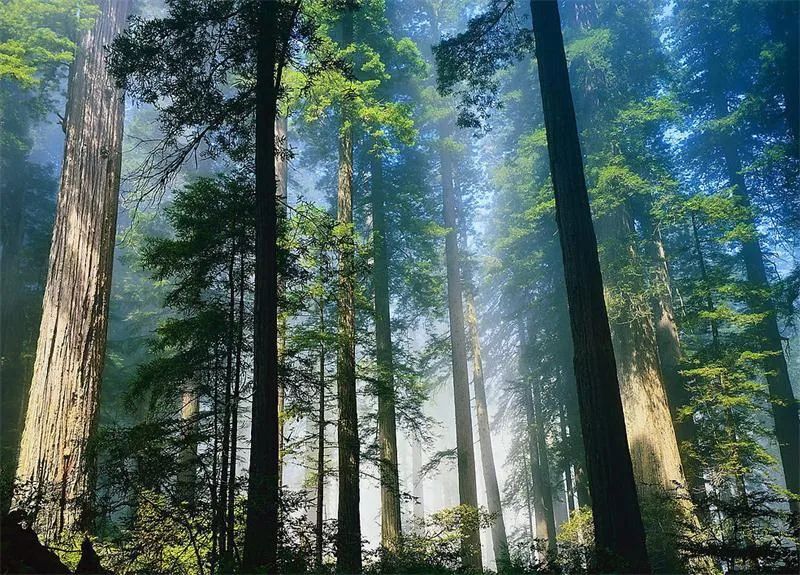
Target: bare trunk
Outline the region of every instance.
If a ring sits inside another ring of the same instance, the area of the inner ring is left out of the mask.
[[[189,385],[183,392],[181,400],[181,421],[183,428],[183,447],[180,454],[180,472],[178,477],[179,495],[182,501],[191,503],[195,500],[197,481],[197,443],[196,439],[198,430],[199,400],[193,385]]]
[[[324,507],[325,461],[325,430],[326,426],[325,411],[325,355],[326,351],[323,343],[320,347],[319,358],[319,404],[318,408],[317,455],[316,502],[315,547],[315,566],[318,572],[323,572],[323,537],[324,519],[323,515]],[[320,321],[320,329],[324,331],[324,308],[321,302],[319,307]]]
[[[101,374],[104,359],[120,177],[123,118],[123,94],[115,88],[107,69],[104,49],[123,28],[129,9],[129,0],[103,0],[95,25],[81,38],[69,82],[64,159],[36,357],[16,476],[23,490],[37,494],[35,529],[43,540],[51,541],[63,532],[79,527],[86,518],[90,459],[87,446],[95,425]],[[24,494],[20,493],[15,504],[28,506]]]
[[[278,22],[278,2],[265,2],[260,4],[258,16],[258,35],[256,74],[256,145],[255,155],[256,199],[254,326],[254,361],[251,442],[247,510],[242,566],[244,571],[264,570],[273,574],[277,570],[278,525],[280,487],[279,472],[278,362],[278,292],[276,183],[275,164],[275,134],[274,127],[277,107],[276,62]]]
[[[664,387],[668,400],[683,470],[690,493],[694,496],[705,493],[705,483],[700,470],[689,454],[689,449],[696,441],[697,430],[693,418],[687,417],[680,419],[677,413],[687,405],[690,399],[685,379],[681,373],[681,344],[677,325],[675,319],[672,291],[668,264],[660,231],[652,225],[652,217],[646,207],[639,216],[647,248],[654,294],[651,303],[653,311],[655,336]]]
[[[650,570],[628,443],[611,337],[603,294],[603,285],[585,179],[557,4],[554,0],[531,1],[531,9],[552,179],[555,194],[556,214],[562,250],[575,358],[575,369],[588,474],[591,491],[596,544],[599,551],[600,568],[627,572],[644,573]]]
[[[394,373],[391,333],[389,280],[389,253],[386,238],[387,231],[382,159],[379,155],[372,158],[372,206],[373,228],[373,277],[375,296],[375,321],[377,356],[378,436],[380,458],[381,508],[381,543],[388,551],[397,552],[402,533],[396,426]]]
[[[493,552],[498,569],[508,566],[509,562],[508,544],[499,488],[495,466],[482,360],[480,340],[471,266],[467,255],[467,229],[462,197],[457,189],[455,195],[462,253],[461,266],[466,313],[465,317],[472,362],[473,383],[475,391],[475,405],[483,475],[486,491],[488,512],[493,516],[492,533]]]
[[[445,240],[447,276],[448,307],[449,311],[455,414],[457,459],[460,504],[477,509],[478,505],[473,434],[470,401],[462,291],[460,272],[460,260],[457,239],[456,202],[453,181],[453,169],[451,153],[447,148],[450,142],[448,133],[440,140],[441,152],[441,171],[444,211],[444,224],[448,231]],[[463,533],[462,546],[462,555],[465,568],[480,569],[482,565],[479,528],[466,528]]]
[[[275,162],[277,209],[278,214],[279,230],[282,230],[287,215],[288,189],[288,119],[286,115],[280,113],[276,116],[275,127],[275,141],[276,149]],[[278,405],[279,427],[279,485],[283,484],[284,429],[285,419],[284,413],[285,409],[285,347],[287,323],[285,314],[279,314],[278,323],[278,354],[279,370]],[[285,281],[279,274],[278,283],[278,295],[279,301],[284,288]]]
[[[413,516],[415,524],[420,523],[424,520],[425,513],[424,496],[424,479],[422,476],[422,447],[420,442],[416,439],[412,441],[412,474],[413,490],[412,492],[414,500],[413,505]]]
[[[343,109],[339,137],[339,154],[337,223],[344,229],[340,247],[338,304],[337,381],[339,416],[337,428],[338,434],[339,474],[337,553],[337,570],[342,573],[360,573],[362,564],[361,549],[359,468],[360,452],[360,442],[358,432],[355,359],[355,298],[353,216],[352,206],[353,184],[353,120],[348,110]],[[353,43],[353,9],[346,8],[342,17],[342,46],[347,47]]]
[[[522,400],[526,417],[532,481],[536,527],[536,539],[547,542],[547,551],[553,554],[556,550],[556,530],[553,510],[552,487],[550,479],[549,460],[543,423],[538,381],[532,381],[536,378],[531,373],[530,355],[531,349],[531,332],[520,326],[519,335],[520,348],[521,388]]]

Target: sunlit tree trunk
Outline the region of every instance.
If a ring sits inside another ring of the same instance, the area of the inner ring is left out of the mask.
[[[120,177],[123,118],[123,93],[116,89],[107,69],[105,48],[123,28],[130,5],[129,0],[103,0],[100,4],[100,13],[93,27],[82,36],[71,71],[65,124],[66,138],[61,180],[37,350],[16,476],[22,490],[15,503],[26,507],[25,493],[39,493],[34,526],[42,540],[51,541],[61,533],[78,527],[86,517],[89,482],[90,455],[87,451],[88,441],[95,427],[101,374],[104,359]]]
[[[615,569],[620,572],[646,573],[650,570],[628,443],[613,348],[603,293],[603,285],[585,179],[557,5],[555,0],[533,0],[531,4],[532,18],[552,180],[555,194],[556,215],[561,243],[575,357],[575,370],[588,475],[592,500],[596,544],[600,552],[599,561],[601,569]]]
[[[258,9],[256,63],[256,140],[255,145],[256,211],[254,307],[254,361],[250,460],[244,547],[242,561],[242,570],[252,572],[260,569],[270,573],[277,573],[277,551],[280,484],[279,474],[278,359],[278,315],[277,210],[275,160],[276,149],[274,128],[277,111],[277,89],[279,85],[277,53],[280,22],[278,12],[281,2],[261,2]]]
[[[390,310],[389,273],[388,265],[390,257],[386,240],[387,231],[382,159],[379,155],[371,159],[372,167],[373,268],[373,278],[375,297],[375,320],[377,359],[378,427],[380,480],[381,488],[381,542],[386,549],[396,552],[401,535],[401,513],[397,445],[394,372],[392,349]]]
[[[337,221],[342,230],[339,259],[337,358],[337,393],[339,416],[337,427],[338,437],[339,488],[338,499],[337,571],[343,573],[357,573],[361,571],[360,487],[359,476],[360,444],[358,429],[355,358],[355,297],[353,217],[352,203],[353,193],[353,120],[346,104],[340,111],[338,184],[337,207]],[[342,46],[347,47],[353,43],[353,9],[348,5],[342,14]]]
[[[651,285],[655,338],[664,386],[667,397],[688,489],[692,495],[703,494],[706,490],[701,470],[689,454],[689,447],[695,443],[697,434],[696,426],[692,417],[679,418],[679,411],[687,405],[690,399],[685,378],[680,372],[682,355],[680,338],[675,316],[671,283],[668,263],[660,230],[653,225],[651,216],[646,206],[640,212],[638,219],[641,225],[651,272]]]
[[[446,131],[445,136],[440,141],[441,178],[443,195],[444,215],[444,224],[447,229],[445,244],[448,301],[455,412],[457,462],[460,504],[477,509],[478,505],[474,449],[465,335],[465,329],[460,270],[460,261],[457,238],[456,204],[453,177],[452,152],[447,148],[453,144]],[[462,553],[464,564],[467,568],[480,569],[482,565],[479,528],[464,528],[462,543]]]
[[[180,455],[180,472],[178,478],[179,498],[183,501],[191,504],[195,501],[197,482],[197,434],[199,426],[199,399],[193,384],[188,384],[183,392],[181,399],[181,420],[183,437],[182,441],[183,445]]]
[[[495,464],[487,402],[478,323],[471,266],[467,251],[467,234],[466,217],[460,190],[456,190],[454,194],[456,198],[457,215],[462,252],[461,266],[466,313],[465,317],[472,364],[473,383],[475,391],[475,405],[480,447],[482,469],[486,491],[488,512],[494,517],[491,531],[494,556],[498,569],[508,565],[509,559],[507,537]]]
[[[603,217],[598,224],[598,234],[609,257],[605,260],[605,278],[611,318],[610,322],[628,439],[634,472],[641,496],[653,488],[673,490],[676,482],[685,486],[684,477],[673,424],[662,377],[651,310],[644,283],[639,284],[639,278],[621,277],[617,261],[622,261],[621,266],[644,265],[635,247],[632,219],[626,204]]]
[[[413,506],[413,515],[415,526],[420,524],[424,519],[425,514],[424,491],[424,479],[422,475],[422,448],[421,443],[415,439],[412,442],[412,479],[413,485],[412,494],[414,499]]]

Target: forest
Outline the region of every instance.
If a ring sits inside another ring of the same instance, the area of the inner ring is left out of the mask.
[[[296,574],[563,574],[604,573],[800,573],[800,0],[0,0],[0,573],[153,575]]]

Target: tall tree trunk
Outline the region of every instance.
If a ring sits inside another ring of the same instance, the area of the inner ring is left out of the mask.
[[[473,381],[475,392],[475,404],[483,475],[486,491],[488,512],[494,517],[491,531],[494,555],[498,570],[508,566],[510,562],[506,529],[503,515],[499,485],[496,472],[486,394],[476,307],[471,266],[467,251],[467,231],[466,218],[460,190],[456,190],[454,194],[456,198],[457,215],[462,252],[461,266],[466,314],[467,335],[471,352]]]
[[[278,113],[275,122],[275,140],[276,150],[275,161],[277,206],[279,233],[283,230],[288,208],[288,117],[283,113]],[[279,433],[279,484],[283,485],[283,473],[284,469],[283,460],[284,449],[285,401],[285,348],[287,325],[287,319],[285,314],[279,314],[278,325],[278,343],[279,381],[278,394]],[[280,305],[281,295],[284,289],[285,280],[279,273],[278,296]]]
[[[625,291],[633,291],[633,296],[623,292],[622,297],[609,298],[615,303],[610,323],[631,458],[640,496],[649,495],[652,490],[673,490],[676,482],[683,485],[685,482],[673,424],[662,378],[649,300],[644,295],[646,286],[637,284],[638,278],[622,280],[614,262],[606,261],[606,287],[609,294],[618,293],[620,280]],[[623,260],[625,265],[643,265],[634,244],[634,229],[628,206],[624,205],[602,217],[598,226],[598,235],[603,237],[602,242],[612,254],[609,259]]]
[[[680,372],[682,355],[680,338],[675,318],[672,290],[668,263],[660,230],[654,226],[648,206],[644,206],[638,215],[644,237],[651,273],[652,293],[651,304],[653,312],[655,337],[662,377],[678,444],[682,467],[690,494],[694,496],[705,493],[705,482],[702,476],[702,471],[691,457],[688,448],[696,442],[697,430],[693,417],[678,418],[678,412],[688,404],[690,399],[685,378]]]
[[[526,418],[531,469],[536,527],[536,538],[547,543],[548,553],[554,553],[556,549],[556,533],[553,509],[552,488],[550,478],[549,461],[542,417],[538,386],[535,376],[531,372],[530,354],[532,350],[532,334],[530,329],[525,329],[521,324],[519,332],[521,377],[522,376],[521,388],[522,400]]]
[[[343,573],[360,573],[362,564],[361,548],[359,471],[360,445],[358,429],[355,359],[355,298],[353,216],[352,206],[353,184],[353,119],[346,105],[341,110],[341,123],[339,137],[339,159],[338,176],[337,221],[342,230],[339,267],[337,361],[337,383],[339,415],[338,423],[339,473],[337,555],[337,571]],[[353,43],[353,8],[347,5],[342,16],[342,46],[347,47]]]
[[[276,72],[279,66],[276,60],[279,22],[277,2],[261,2],[258,8],[258,34],[256,76],[256,148],[255,152],[256,204],[254,324],[254,361],[251,442],[247,510],[243,556],[243,571],[263,569],[271,574],[277,572],[278,522],[280,485],[279,476],[278,367],[277,331],[278,317],[277,212],[276,206],[275,137],[274,127],[277,110]]]
[[[382,159],[378,154],[372,157],[372,206],[373,228],[373,277],[375,296],[375,321],[377,356],[378,436],[380,459],[381,509],[381,545],[392,552],[397,551],[402,533],[399,476],[397,450],[394,371],[392,350],[390,308],[389,277],[388,265],[390,257],[386,240],[387,231]]]
[[[71,71],[65,124],[66,138],[60,188],[34,369],[16,476],[24,490],[30,489],[43,496],[37,505],[34,527],[43,541],[51,541],[64,531],[76,528],[86,519],[90,457],[86,446],[95,426],[101,375],[104,359],[120,177],[123,121],[123,93],[115,88],[106,66],[105,48],[123,28],[130,6],[129,0],[103,0],[100,4],[100,14],[92,28],[82,36]],[[24,496],[15,503],[25,505]]]
[[[625,572],[644,573],[650,571],[642,522],[627,439],[613,348],[605,303],[595,235],[590,210],[557,5],[556,0],[532,0],[531,10],[552,180],[555,194],[556,216],[562,249],[575,359],[575,371],[580,407],[582,429],[592,501],[596,544],[600,552],[600,568]]]
[[[564,467],[562,471],[564,475],[565,485],[565,493],[567,517],[569,518],[575,509],[575,495],[571,462],[565,456],[564,461]],[[562,445],[569,445],[569,437],[564,404],[560,401],[559,406],[559,428]]]
[[[242,234],[239,257],[238,290],[238,316],[236,354],[232,407],[230,461],[228,499],[227,508],[226,547],[232,554],[235,544],[235,504],[237,465],[238,433],[239,422],[238,418],[242,376],[242,356],[244,352],[245,302],[245,283],[246,279],[244,245],[245,247],[245,230]]]
[[[764,361],[765,374],[769,390],[776,437],[779,447],[786,486],[792,494],[800,495],[800,417],[797,400],[792,389],[777,318],[777,311],[770,297],[753,304],[753,311],[767,314],[761,326],[761,335],[763,339],[763,351],[770,354]],[[728,134],[722,136],[721,146],[728,179],[734,190],[734,194],[748,211],[752,208],[748,189],[742,173],[742,168],[736,145]],[[764,262],[764,256],[758,236],[754,235],[752,239],[743,242],[741,252],[747,279],[755,288],[768,292],[770,286]],[[800,502],[793,499],[790,503],[795,529],[800,529]],[[717,117],[726,117],[729,109],[721,93],[716,103]],[[752,221],[755,234],[759,232]]]
[[[447,229],[445,240],[448,302],[453,377],[459,498],[460,504],[478,509],[474,446],[470,401],[461,278],[460,273],[460,261],[457,238],[456,204],[453,177],[452,155],[448,147],[452,145],[449,131],[442,130],[444,136],[440,141],[441,172],[444,212],[444,224]],[[464,529],[462,541],[462,555],[465,568],[480,569],[482,565],[479,529],[469,527]]]
[[[319,354],[319,404],[318,408],[317,453],[316,505],[315,546],[315,566],[317,571],[321,573],[323,569],[324,494],[325,476],[325,431],[326,427],[325,410],[325,387],[326,383],[325,368],[325,346],[321,343]],[[324,304],[319,302],[320,328],[321,332],[325,329],[324,314]]]

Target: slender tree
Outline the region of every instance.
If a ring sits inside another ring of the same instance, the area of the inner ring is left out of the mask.
[[[601,558],[600,568],[644,574],[650,570],[627,437],[600,269],[595,236],[584,176],[583,165],[557,4],[554,0],[532,0],[531,9],[552,182],[555,194],[556,216],[561,244],[574,350],[575,371],[592,504],[596,543],[599,549],[611,555],[605,561]]]
[[[276,146],[274,129],[277,112],[277,100],[283,62],[278,62],[280,2],[261,2],[256,13],[258,28],[256,51],[256,139],[255,143],[256,211],[255,293],[254,308],[254,362],[251,440],[246,528],[242,562],[244,570],[263,568],[272,573],[277,572],[278,518],[280,487],[278,390],[278,332],[277,198],[275,162]]]
[[[359,472],[360,444],[358,432],[355,357],[355,289],[354,266],[355,249],[353,233],[353,118],[345,103],[340,110],[338,185],[337,202],[337,221],[342,234],[339,269],[337,367],[338,415],[339,478],[337,552],[337,569],[344,573],[357,573],[361,571],[361,549]],[[341,45],[348,48],[353,42],[353,6],[349,2],[342,13],[341,26]]]
[[[440,141],[440,170],[444,212],[444,223],[447,230],[445,238],[445,253],[447,273],[447,286],[455,414],[457,461],[460,504],[477,509],[478,505],[473,434],[467,361],[460,261],[457,236],[456,202],[453,175],[453,143],[449,130],[443,129],[441,133],[445,135]],[[462,542],[462,556],[466,567],[480,569],[482,564],[479,532],[478,528],[466,527]]]
[[[394,371],[392,348],[390,311],[389,276],[388,264],[390,256],[386,239],[387,234],[385,196],[382,159],[378,154],[371,159],[372,172],[373,264],[373,277],[375,297],[375,323],[377,352],[378,430],[381,495],[381,544],[390,551],[396,551],[401,535],[400,489],[398,469]]]
[[[124,27],[130,6],[129,0],[103,0],[100,4],[100,13],[93,27],[82,36],[70,74],[68,101],[64,123],[66,139],[59,195],[39,337],[16,476],[22,490],[15,503],[36,512],[35,527],[45,541],[53,540],[65,531],[79,527],[87,516],[91,459],[87,446],[96,423],[99,389],[105,350],[109,298],[115,238],[120,174],[123,119],[123,93],[115,88],[106,63],[105,48]],[[31,494],[37,502],[29,508]]]

